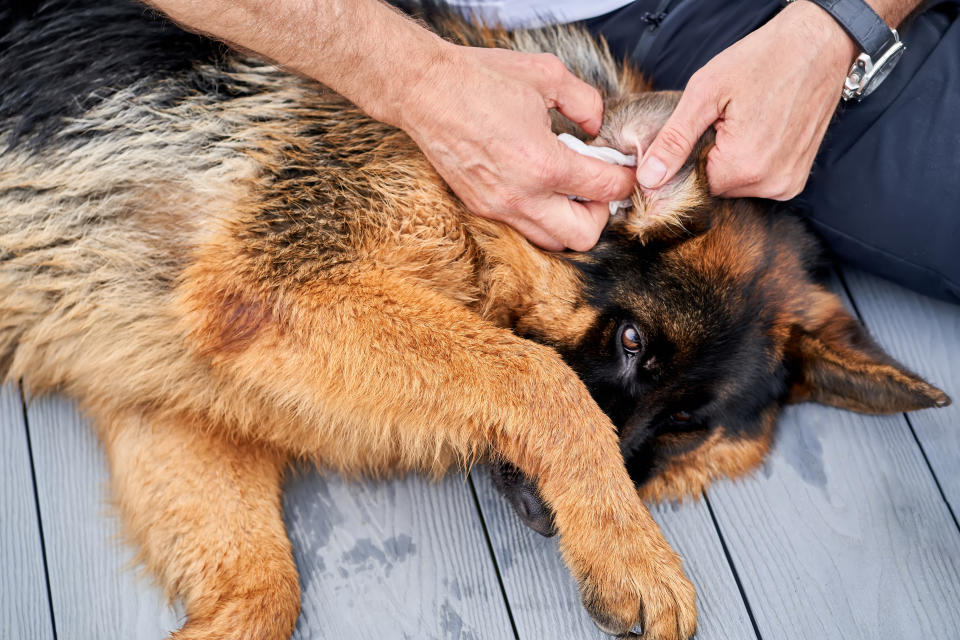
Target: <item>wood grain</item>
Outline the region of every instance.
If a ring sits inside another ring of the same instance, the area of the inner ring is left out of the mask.
[[[451,475],[436,483],[414,476],[378,483],[371,481],[351,483],[337,477],[302,471],[294,474],[285,491],[286,522],[295,550],[295,556],[301,578],[303,608],[294,637],[305,640],[316,638],[508,639],[514,637],[471,491],[462,476]]]
[[[526,527],[496,490],[486,468],[478,468],[472,474],[520,639],[561,638],[609,638],[596,628],[580,603],[576,585],[559,556],[556,540],[544,538]],[[697,640],[755,638],[754,632],[705,504],[701,501],[682,505],[659,505],[651,509],[669,541],[685,559],[685,568],[698,590],[699,629]]]
[[[790,408],[781,421],[779,435],[772,457],[761,473],[740,483],[718,483],[708,493],[763,639],[886,639],[955,637],[960,624],[960,536],[903,416],[872,417],[811,405]]]
[[[387,483],[348,485],[337,479],[325,479],[313,473],[300,473],[290,481],[285,496],[287,519],[304,588],[303,610],[295,637],[474,638],[513,638],[509,620],[473,501],[463,480],[452,477],[437,485],[416,477]],[[105,461],[98,443],[69,400],[54,397],[35,400],[28,408],[37,460],[41,514],[50,532],[47,538],[52,594],[60,638],[161,638],[181,624],[183,618],[166,605],[158,589],[131,569],[132,550],[118,541],[119,523],[110,515]]]
[[[908,417],[955,514],[960,514],[960,305],[953,305],[917,294],[883,280],[852,269],[844,269],[844,275],[866,324],[877,341],[892,355],[951,396],[955,404],[945,408],[912,413]]]
[[[59,640],[114,638],[159,639],[180,625],[178,615],[167,606],[160,591],[131,567],[133,551],[118,539],[119,523],[110,512],[105,456],[85,419],[78,415],[72,402],[62,397],[43,397],[28,403],[28,417],[35,458],[38,494],[44,529],[52,600]]]
[[[0,386],[0,465],[0,569],[0,638],[26,638],[44,640],[53,637],[53,629],[46,589],[40,530],[36,509],[26,432],[19,392],[15,384]]]

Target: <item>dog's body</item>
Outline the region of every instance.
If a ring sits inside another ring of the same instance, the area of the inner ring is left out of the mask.
[[[705,194],[702,147],[684,173],[657,196],[638,197],[634,216],[612,221],[596,251],[574,256],[543,253],[502,225],[470,216],[403,132],[371,120],[337,94],[147,16],[138,5],[52,2],[0,40],[0,141],[6,148],[0,167],[0,378],[22,379],[31,393],[59,388],[79,398],[93,417],[108,452],[117,501],[144,562],[186,606],[188,621],[176,638],[282,638],[290,635],[299,607],[297,576],[280,516],[280,474],[290,458],[305,458],[344,473],[440,472],[490,455],[536,483],[588,608],[601,627],[620,634],[643,622],[649,638],[687,638],[696,626],[693,589],[637,494],[656,497],[696,494],[715,476],[742,474],[758,464],[769,447],[778,408],[789,399],[813,399],[858,410],[891,411],[943,404],[947,398],[879,353],[831,295],[808,279],[812,243],[797,222],[750,202],[714,202]],[[577,30],[557,29],[511,34],[477,30],[442,15],[432,25],[465,42],[556,53],[577,73],[603,90],[608,106],[603,138],[622,147],[648,139],[672,108],[673,98],[647,95],[640,79]]]

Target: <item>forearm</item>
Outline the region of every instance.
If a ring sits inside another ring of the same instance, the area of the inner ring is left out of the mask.
[[[283,66],[318,80],[354,102],[374,118],[400,126],[405,102],[427,73],[436,73],[436,65],[453,55],[454,46],[423,28],[379,0],[296,0],[281,2],[265,2],[258,0],[146,0],[152,5],[189,30],[198,31],[273,60]]]

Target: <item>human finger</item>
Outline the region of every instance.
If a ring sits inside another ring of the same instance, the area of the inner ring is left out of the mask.
[[[608,211],[605,203],[585,203],[574,201],[558,193],[536,202],[536,211],[531,213],[541,227],[566,248],[582,252],[590,249],[596,244],[609,216],[600,216],[599,211]]]
[[[563,251],[567,246],[559,240],[549,231],[539,224],[539,218],[542,214],[539,212],[533,215],[523,214],[502,220],[507,223],[528,240],[539,247],[548,251]],[[530,211],[536,211],[538,207],[532,207]]]
[[[554,92],[549,97],[548,106],[555,108],[567,118],[578,125],[590,135],[597,135],[602,124],[603,112],[603,100],[599,91],[576,76],[564,67],[554,86]]]
[[[811,140],[802,135],[800,141],[793,140],[789,147],[771,149],[768,137],[744,136],[737,138],[738,145],[728,146],[726,136],[718,136],[718,144],[711,150],[707,164],[707,175],[712,194],[719,197],[756,197],[783,201],[791,199],[800,193],[806,185],[822,134],[818,131]]]
[[[711,82],[698,81],[696,73],[682,95],[675,109],[647,149],[637,167],[636,180],[644,188],[651,189],[660,187],[675,175],[686,161],[700,137],[708,128],[722,116],[723,108]]]
[[[591,200],[605,203],[624,199],[630,196],[634,190],[635,180],[632,168],[613,165],[598,159],[581,155],[570,149],[558,141],[559,153],[554,175],[546,177],[549,186],[559,193],[578,196]]]

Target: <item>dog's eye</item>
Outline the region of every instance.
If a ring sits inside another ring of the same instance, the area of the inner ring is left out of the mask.
[[[632,325],[626,325],[621,332],[620,340],[623,348],[628,354],[638,354],[641,348],[641,337],[639,331]]]
[[[685,411],[678,411],[670,416],[670,420],[673,424],[680,425],[686,425],[690,423],[692,419],[691,414]]]

